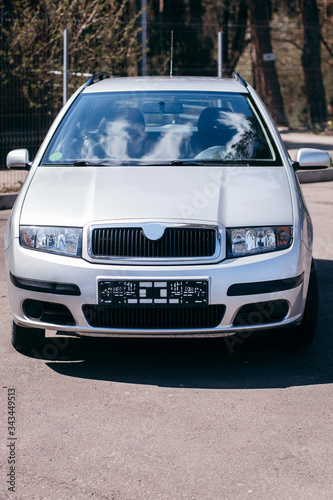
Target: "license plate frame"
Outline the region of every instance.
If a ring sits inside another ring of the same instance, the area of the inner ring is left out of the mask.
[[[198,280],[172,280],[168,279],[164,280],[142,280],[138,279],[122,280],[116,280],[100,279],[98,282],[98,304],[102,306],[113,307],[208,307],[209,301],[209,283],[208,279]]]

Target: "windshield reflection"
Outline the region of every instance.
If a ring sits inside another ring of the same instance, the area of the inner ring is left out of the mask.
[[[178,160],[223,161],[261,160],[275,161],[275,154],[267,135],[253,111],[253,107],[245,96],[240,94],[179,93],[170,95],[153,92],[138,92],[134,95],[129,93],[109,94],[88,94],[79,97],[59,128],[44,158],[45,164],[72,164],[76,161],[97,162],[112,160],[127,162],[132,159],[150,163],[154,161],[160,163]]]

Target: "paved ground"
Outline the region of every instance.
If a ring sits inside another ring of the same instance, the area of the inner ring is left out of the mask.
[[[281,136],[283,140],[285,145],[289,152],[293,160],[296,160],[297,150],[303,147],[312,148],[316,148],[325,150],[329,152],[333,158],[333,135],[323,135],[315,134],[305,131],[298,131],[292,130],[280,129]]]
[[[281,135],[287,149],[292,159],[296,161],[297,155],[297,151],[301,148],[309,148],[322,149],[327,151],[333,160],[333,136],[329,135],[321,135],[303,131],[294,131],[281,129]],[[333,168],[321,170],[299,171],[297,174],[301,183],[306,183],[328,181],[333,181]]]
[[[48,347],[44,357],[34,358],[20,355],[11,347],[9,339],[10,321],[3,262],[3,233],[8,211],[0,211],[0,345],[1,367],[0,416],[1,439],[0,448],[0,498],[20,500],[83,500],[90,499],[138,500],[175,499],[220,500],[331,500],[333,489],[333,339],[332,335],[333,303],[333,183],[304,184],[303,189],[314,221],[321,299],[320,318],[317,337],[308,352],[296,354],[275,351],[264,338],[252,338],[231,348],[227,344],[213,341],[152,341],[82,342],[76,339]],[[16,441],[8,439],[8,400],[15,393]],[[15,456],[15,493],[8,491],[9,457]]]

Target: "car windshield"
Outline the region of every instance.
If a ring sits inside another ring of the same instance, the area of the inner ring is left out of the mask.
[[[248,95],[235,93],[195,92],[138,91],[132,92],[82,93],[76,100],[60,124],[43,159],[43,165],[137,165],[228,164],[275,165],[280,164],[268,132]]]

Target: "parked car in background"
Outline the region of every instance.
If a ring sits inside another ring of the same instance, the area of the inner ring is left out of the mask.
[[[238,333],[268,329],[286,347],[304,347],[310,343],[315,333],[318,301],[316,272],[312,256],[313,227],[294,171],[300,169],[328,167],[328,153],[311,149],[300,149],[296,163],[292,162],[266,108],[254,90],[236,73],[232,79],[176,77],[109,78],[107,74],[98,74],[79,89],[61,110],[32,163],[27,150],[14,150],[7,155],[8,168],[30,168],[29,174],[9,218],[5,238],[7,276],[12,317],[12,344],[20,351],[29,351],[42,344],[47,329],[71,335],[105,337],[183,337],[230,336]]]

